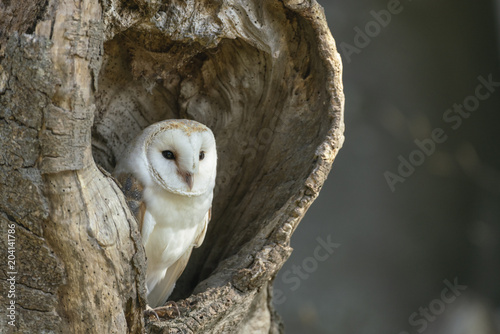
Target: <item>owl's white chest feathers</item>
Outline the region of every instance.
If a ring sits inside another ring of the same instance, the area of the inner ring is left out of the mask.
[[[144,244],[148,261],[148,272],[151,273],[164,270],[170,266],[182,256],[187,250],[191,248],[199,230],[200,224],[204,224],[204,218],[211,205],[212,199],[212,193],[208,192],[200,196],[188,197],[170,193],[155,187],[147,187],[144,191],[144,198],[147,208],[147,214],[151,217],[145,217],[143,228]]]

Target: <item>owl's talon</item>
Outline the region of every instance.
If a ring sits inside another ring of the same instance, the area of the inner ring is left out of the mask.
[[[151,318],[149,317],[153,316],[157,319],[156,320],[160,321],[160,319],[156,311],[148,305],[146,305],[146,310],[144,312],[144,316],[148,318]]]
[[[182,314],[181,313],[178,306],[176,302],[172,301],[168,301],[165,306],[158,307],[154,309],[157,315],[158,315],[162,318],[166,318],[171,319],[178,317]]]

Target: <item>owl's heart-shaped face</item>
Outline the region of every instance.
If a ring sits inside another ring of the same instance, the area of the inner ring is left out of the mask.
[[[148,167],[154,180],[159,186],[172,193],[188,196],[198,196],[214,189],[217,158],[215,139],[211,130],[197,121],[177,120],[171,122],[167,122],[161,127],[155,130],[145,142],[145,150]]]

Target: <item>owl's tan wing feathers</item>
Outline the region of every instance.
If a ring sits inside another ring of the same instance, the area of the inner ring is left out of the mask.
[[[144,221],[144,217],[146,210],[146,205],[143,199],[143,192],[144,188],[142,184],[130,173],[124,173],[114,176],[121,185],[121,188],[126,198],[127,203],[132,212],[136,218],[139,225],[139,231],[143,232],[142,231]]]

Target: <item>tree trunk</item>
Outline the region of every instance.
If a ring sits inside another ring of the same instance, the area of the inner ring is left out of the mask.
[[[143,333],[282,332],[282,325],[272,306],[272,281],[290,254],[289,238],[318,193],[343,142],[343,100],[340,60],[320,6],[313,0],[219,1],[73,0],[3,0],[0,4],[0,191],[1,251],[4,256],[1,302],[9,308],[0,321],[2,332],[31,333]],[[204,244],[194,253],[171,298],[178,301],[180,316],[159,321],[143,320],[145,257],[136,223],[116,182],[108,175],[130,140],[151,123],[170,118],[192,118],[209,126],[216,136],[219,159],[213,215]]]

